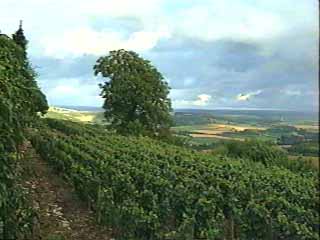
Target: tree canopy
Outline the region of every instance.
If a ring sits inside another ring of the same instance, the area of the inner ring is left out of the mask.
[[[171,124],[171,118],[170,114],[171,108],[171,101],[168,97],[169,92],[169,88],[162,75],[149,61],[142,58],[136,53],[132,51],[120,50],[112,51],[107,55],[98,59],[94,67],[94,75],[100,74],[108,79],[100,86],[102,90],[101,95],[105,100],[103,107],[105,110],[105,118],[110,121],[112,127],[122,134],[127,134],[156,136],[167,133]]]

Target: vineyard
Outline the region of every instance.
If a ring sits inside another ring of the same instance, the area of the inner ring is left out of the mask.
[[[101,127],[45,118],[40,128],[30,133],[31,142],[40,155],[52,165],[66,180],[72,183],[78,194],[94,210],[98,224],[110,226],[116,239],[262,239],[319,239],[318,232],[319,206],[317,173],[312,171],[306,172],[291,171],[283,166],[278,166],[277,162],[268,165],[248,159],[233,159],[226,157],[216,157],[173,146],[144,137],[123,137],[109,132]]]
[[[100,59],[95,67],[95,74],[101,73],[104,77],[111,76],[115,82],[114,86],[106,81],[102,92],[105,99],[105,116],[111,121],[111,126],[82,123],[70,121],[71,115],[64,120],[41,117],[48,112],[47,100],[37,85],[35,73],[27,57],[27,42],[20,23],[19,30],[10,37],[0,33],[0,239],[48,239],[42,236],[55,236],[64,240],[66,235],[60,235],[57,226],[48,221],[54,235],[48,231],[47,235],[35,234],[37,227],[45,226],[39,215],[48,216],[55,211],[57,222],[63,214],[62,205],[71,199],[86,204],[86,212],[73,206],[70,220],[82,216],[81,221],[63,221],[71,236],[83,236],[75,239],[93,239],[80,234],[90,230],[95,239],[102,239],[94,233],[101,231],[105,239],[111,234],[113,239],[136,240],[221,239],[294,239],[319,239],[319,173],[306,162],[290,159],[286,152],[262,142],[239,141],[222,145],[207,153],[185,148],[184,139],[173,136],[170,127],[171,100],[167,97],[170,88],[162,80],[162,76],[150,63],[131,51],[120,50],[111,52],[115,59],[107,57]],[[290,150],[298,153],[302,152],[315,153],[317,149],[314,145],[300,145]],[[95,117],[82,113],[77,119],[88,122]],[[23,173],[25,165],[30,171],[32,182],[28,182]],[[50,176],[61,177],[64,185],[54,184]],[[30,193],[41,197],[42,202],[36,206]],[[55,194],[57,189],[63,189],[68,194]],[[192,117],[192,123],[207,121],[202,117],[197,121]],[[162,92],[157,99],[153,99],[160,87]],[[62,116],[57,112],[51,111],[51,116]],[[318,137],[317,133],[307,133],[312,137]],[[116,105],[118,111],[109,112]],[[47,195],[40,195],[45,188]],[[61,186],[69,186],[68,190]],[[44,200],[48,196],[49,202]]]

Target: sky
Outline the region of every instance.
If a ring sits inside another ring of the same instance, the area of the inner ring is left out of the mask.
[[[125,49],[136,51],[143,57],[151,61],[163,75],[171,88],[170,97],[175,108],[218,109],[216,108],[300,110],[317,111],[319,104],[318,68],[319,40],[318,1],[314,0],[192,0],[89,0],[0,0],[0,32],[10,35],[18,28],[19,20],[23,19],[23,26],[26,36],[29,41],[28,50],[29,57],[38,74],[38,83],[46,95],[50,105],[102,106],[103,99],[99,95],[100,91],[98,84],[104,81],[101,77],[94,77],[92,67],[100,56],[107,55],[110,50]]]

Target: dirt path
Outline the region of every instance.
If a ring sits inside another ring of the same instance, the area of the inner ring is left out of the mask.
[[[30,199],[37,212],[38,217],[34,231],[34,239],[55,240],[67,240],[71,239],[80,240],[110,240],[108,229],[103,229],[96,224],[94,220],[94,215],[76,196],[71,186],[67,185],[60,177],[55,174],[47,164],[34,150],[28,141],[21,149],[24,156],[22,160],[22,165],[24,181],[23,186],[28,190]]]

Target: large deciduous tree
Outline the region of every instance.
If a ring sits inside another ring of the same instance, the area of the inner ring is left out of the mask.
[[[112,51],[107,55],[98,59],[94,67],[94,75],[100,74],[107,79],[104,84],[99,84],[102,90],[101,95],[105,100],[103,107],[105,110],[105,116],[107,120],[111,122],[112,127],[121,134],[127,134],[157,136],[167,133],[172,122],[170,113],[171,109],[171,102],[168,97],[169,91],[168,85],[159,71],[148,61],[142,58],[136,53],[131,51],[122,50]]]

